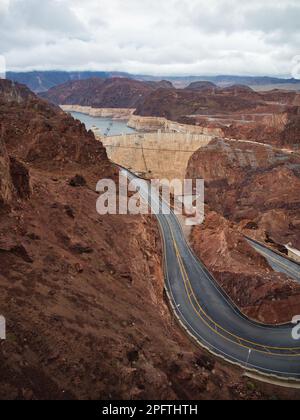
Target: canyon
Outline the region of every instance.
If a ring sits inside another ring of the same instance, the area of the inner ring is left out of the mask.
[[[58,105],[74,105],[87,106],[95,108],[136,108],[150,92],[163,87],[172,89],[172,84],[166,81],[156,82],[144,82],[123,78],[111,78],[107,79],[95,78],[71,82],[52,88],[44,93],[39,94],[41,97],[50,101]]]
[[[1,180],[0,193],[0,308],[7,321],[7,340],[0,343],[0,398],[29,400],[46,399],[244,399],[297,398],[299,393],[250,380],[237,368],[221,363],[193,344],[175,322],[165,299],[161,241],[157,225],[152,216],[98,216],[94,206],[98,196],[95,192],[96,182],[103,177],[118,178],[118,172],[108,159],[104,147],[80,122],[73,119],[58,108],[38,98],[23,86],[0,80],[0,122],[1,126],[0,161]]]
[[[256,139],[241,141],[225,139],[227,125],[211,122],[190,124],[191,115],[181,117],[176,104],[170,115],[133,115],[133,109],[139,109],[141,86],[132,91],[130,82],[110,81],[108,90],[102,91],[104,82],[99,83],[99,95],[94,107],[88,96],[78,105],[79,93],[73,93],[65,109],[120,118],[126,117],[135,128],[147,130],[147,123],[155,132],[95,139],[95,134],[56,105],[37,97],[24,86],[8,81],[0,81],[0,215],[0,307],[8,322],[8,340],[0,343],[1,376],[0,397],[19,399],[236,399],[299,398],[299,392],[250,381],[236,368],[223,363],[195,345],[175,323],[164,292],[163,249],[157,223],[152,216],[99,216],[96,212],[96,183],[102,177],[118,180],[118,171],[111,161],[124,164],[147,177],[203,177],[206,181],[206,219],[204,224],[193,229],[190,239],[196,253],[213,273],[223,288],[246,315],[261,322],[274,323],[286,322],[294,311],[299,311],[300,287],[284,275],[274,272],[263,257],[259,256],[245,241],[245,234],[281,250],[286,241],[299,247],[299,157],[293,150],[298,141],[297,135],[298,115],[294,99],[284,95],[282,108],[291,107],[285,116],[279,115],[272,123],[286,140],[275,139],[273,145],[255,144]],[[241,108],[253,116],[258,104],[248,105],[252,90],[236,87],[230,90],[229,117]],[[206,97],[199,102],[219,111],[227,104],[227,93],[211,101]],[[177,90],[146,83],[141,90],[151,96],[165,90],[173,98]],[[188,88],[187,101],[215,86],[194,86]],[[67,89],[52,91],[52,101],[62,106]],[[110,84],[124,84],[116,97]]]
[[[300,203],[299,199],[300,183],[300,156],[294,153],[285,152],[268,145],[220,139],[216,139],[207,146],[198,150],[189,160],[186,177],[191,178],[203,178],[205,182],[206,219],[204,224],[193,229],[191,241],[197,254],[204,262],[238,307],[248,316],[261,322],[270,323],[280,323],[289,322],[300,309],[300,288],[298,283],[283,274],[275,273],[264,258],[253,249],[245,239],[250,237],[278,251],[287,253],[285,246],[288,242],[299,250],[300,244]]]
[[[161,117],[184,124],[222,131],[222,137],[256,141],[295,149],[299,149],[299,127],[300,115],[299,110],[300,94],[293,92],[272,91],[268,92],[255,92],[247,87],[233,86],[229,88],[206,88],[196,89],[187,87],[186,89],[159,89],[149,94],[137,108],[135,114],[141,117]]]
[[[96,78],[67,83],[53,88],[46,92],[41,94],[42,97],[58,105],[63,106],[65,110],[80,109],[90,115],[111,115],[115,118],[126,118],[130,127],[143,131],[170,131],[210,135],[221,137],[255,141],[293,149],[299,149],[300,119],[300,93],[281,90],[263,91],[257,92],[247,86],[237,85],[221,87],[209,82],[195,82],[183,89],[175,89],[170,82],[163,81],[157,82],[146,82],[122,78],[102,79]]]

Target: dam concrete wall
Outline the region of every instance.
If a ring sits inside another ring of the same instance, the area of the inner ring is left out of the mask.
[[[177,133],[165,133],[157,132],[155,133],[147,133],[143,134],[137,133],[111,137],[98,137],[102,142],[106,148],[108,156],[114,162],[143,175],[149,178],[184,179],[188,162],[193,153],[201,147],[206,146],[214,137],[205,135]]]
[[[183,133],[187,133],[204,135],[208,135],[218,137],[224,137],[223,129],[216,127],[207,127],[194,125],[182,124],[177,122],[171,121],[161,117],[148,117],[133,115],[131,115],[127,125],[131,128],[135,129],[139,131],[155,131],[159,130],[167,132]]]

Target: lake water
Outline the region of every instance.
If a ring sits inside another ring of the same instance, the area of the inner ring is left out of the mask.
[[[111,136],[124,134],[128,134],[136,132],[134,129],[127,127],[127,121],[118,120],[114,120],[110,118],[93,117],[82,113],[76,112],[69,113],[76,119],[80,120],[81,122],[85,124],[87,130],[89,130],[96,127],[100,130],[98,134],[103,134],[107,133],[108,136]],[[109,129],[109,132],[106,131]]]

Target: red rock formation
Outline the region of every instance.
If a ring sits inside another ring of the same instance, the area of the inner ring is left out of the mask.
[[[216,88],[197,83],[183,90],[172,90],[160,89],[148,95],[135,111],[136,115],[162,117],[183,123],[211,127],[221,128],[226,138],[245,139],[291,148],[299,149],[300,103],[300,94],[293,92],[275,91],[259,93],[246,86],[237,85],[226,88]]]
[[[13,188],[12,182],[10,174],[10,166],[9,157],[4,143],[2,138],[0,136],[0,207],[4,206],[10,202],[12,198]]]
[[[278,89],[277,89],[270,91],[261,93],[261,97],[262,97],[264,101],[279,104],[296,106],[300,106],[300,95],[298,92],[294,91],[286,91]]]
[[[241,97],[237,97],[229,95],[223,95],[222,90],[218,90],[216,94],[208,95],[200,91],[187,89],[183,90],[179,89],[158,89],[145,98],[145,100],[137,108],[135,114],[142,116],[149,116],[164,117],[170,120],[179,121],[180,118],[191,115],[201,115],[205,116],[226,111],[227,114],[233,112],[252,109],[257,107],[257,103]]]
[[[172,88],[172,84],[166,81],[158,82],[145,82],[123,78],[116,78],[104,79],[95,78],[71,82],[52,88],[49,91],[40,95],[53,103],[61,105],[73,105],[90,106],[96,108],[135,108],[143,101],[145,97],[153,91],[159,88]]]
[[[279,244],[283,245],[291,241],[296,247],[300,247],[299,213],[300,205],[300,158],[297,154],[285,153],[272,147],[246,142],[215,140],[206,147],[198,150],[192,157],[188,165],[187,178],[204,178],[206,185],[206,201],[214,210],[236,223],[247,222],[251,221],[261,228],[260,233],[261,239],[265,240],[267,236]],[[267,223],[268,219],[274,223]]]
[[[10,174],[13,186],[17,196],[22,199],[26,199],[30,197],[31,193],[30,176],[28,168],[22,163],[15,158],[10,156]]]
[[[15,84],[3,79],[0,83],[0,88],[3,94],[0,98],[0,123],[2,136],[6,144],[7,150],[18,158],[28,162],[43,163],[43,165],[63,164],[67,162],[86,164],[95,164],[105,161],[106,157],[106,152],[100,142],[96,142],[92,132],[87,132],[84,125],[74,119],[56,107],[36,97],[26,88],[21,85]]]
[[[60,104],[90,106],[97,108],[136,108],[136,115],[148,117],[164,117],[170,120],[182,123],[222,129],[226,138],[245,139],[272,144],[293,149],[299,149],[300,93],[276,90],[267,92],[256,92],[247,86],[237,85],[221,88],[209,82],[194,82],[184,89],[174,89],[170,81],[150,82],[121,78],[103,79],[96,78],[71,82],[53,88],[40,95],[53,103]]]
[[[211,82],[203,81],[198,81],[190,84],[184,89],[187,90],[200,91],[204,94],[211,94],[215,93],[216,90],[219,89],[218,86]]]
[[[9,194],[19,194],[16,200],[10,200],[10,209],[0,209],[0,313],[6,316],[8,339],[0,344],[0,399],[233,399],[260,399],[275,396],[299,399],[299,393],[277,389],[271,386],[259,385],[242,377],[242,372],[230,366],[221,364],[195,346],[176,325],[163,298],[163,280],[160,239],[157,226],[152,218],[117,216],[98,216],[95,207],[97,196],[94,191],[96,183],[100,177],[112,177],[116,175],[99,143],[76,122],[37,98],[27,101],[23,96],[23,88],[18,86],[20,103],[1,100],[1,124],[5,125],[4,137],[0,139],[0,197],[7,199]],[[10,82],[1,82],[10,98],[12,94]],[[24,165],[14,159],[20,155],[28,162]],[[4,148],[3,139],[7,142],[10,158]],[[39,146],[39,154],[27,154]],[[28,186],[28,172],[30,176],[30,190]],[[44,139],[41,148],[40,136]]]
[[[300,140],[299,142],[300,136],[300,107],[298,107],[293,109],[293,111],[288,114],[288,119],[286,124],[284,128],[280,134],[280,144],[281,144],[285,146],[295,147],[297,151],[298,150],[300,149]]]
[[[13,199],[22,198],[29,198],[31,190],[30,187],[30,179],[28,170],[25,165],[20,162],[16,159],[8,155],[4,142],[2,137],[0,137],[0,209],[9,205]]]
[[[286,153],[271,147],[248,142],[225,141],[216,139],[206,147],[198,150],[191,158],[187,172],[187,178],[204,178],[206,187],[205,198],[207,204],[215,213],[208,212],[206,222],[203,226],[194,228],[192,240],[196,251],[211,270],[215,273],[216,277],[235,302],[245,313],[265,322],[288,322],[300,309],[300,290],[296,283],[288,281],[285,276],[274,273],[256,252],[252,250],[243,238],[242,232],[282,251],[286,243],[291,242],[296,248],[300,248],[300,193],[300,156],[290,153]]]
[[[176,325],[163,298],[163,278],[160,239],[157,226],[152,217],[100,216],[96,213],[95,185],[100,177],[115,177],[115,171],[108,161],[100,143],[78,123],[55,108],[30,95],[20,85],[12,86],[10,82],[1,82],[0,86],[5,90],[6,100],[0,95],[2,136],[0,140],[0,203],[9,202],[11,208],[0,207],[0,312],[6,317],[8,339],[0,344],[0,399],[183,399],[232,398],[255,399],[273,394],[273,389],[249,391],[246,381],[238,370],[222,365],[193,345]]]
[[[250,246],[236,225],[215,212],[206,208],[206,219],[203,225],[193,229],[191,238],[195,252],[199,255],[232,300],[247,316],[264,323],[276,323],[289,322],[300,310],[300,285],[282,274],[274,272],[265,259]]]

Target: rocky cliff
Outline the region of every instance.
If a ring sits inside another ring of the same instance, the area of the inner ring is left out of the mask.
[[[25,165],[14,157],[8,155],[3,139],[0,136],[0,209],[4,209],[11,205],[13,200],[16,200],[20,198],[28,198],[31,192],[29,171]]]
[[[214,275],[218,282],[243,313],[252,319],[264,323],[273,324],[290,322],[300,309],[300,287],[298,283],[284,275],[273,271],[265,259],[252,248],[244,237],[239,227],[218,213],[210,210],[207,206],[205,223],[201,226],[194,228],[191,235],[191,241],[196,253],[202,260]]]
[[[254,383],[250,386],[239,370],[220,363],[195,346],[175,324],[163,296],[162,250],[157,226],[152,217],[100,216],[96,213],[95,183],[102,177],[116,178],[117,173],[108,161],[102,145],[78,123],[58,109],[31,95],[21,86],[1,80],[1,86],[7,94],[1,96],[0,122],[2,135],[0,145],[1,199],[10,204],[0,207],[0,312],[7,320],[7,340],[0,343],[0,399],[166,399],[259,399],[285,395],[285,391]],[[288,393],[289,398],[297,398],[296,394]]]
[[[12,197],[13,189],[11,177],[10,172],[10,164],[9,157],[7,153],[6,148],[3,141],[0,136],[0,207],[6,205],[11,201]]]
[[[36,97],[20,85],[16,85],[8,81],[0,81],[0,85],[7,93],[0,97],[1,132],[7,148],[8,152],[21,159],[27,162],[42,163],[44,168],[49,167],[56,163],[62,166],[66,163],[83,164],[95,164],[105,161],[106,157],[106,153],[100,142],[95,142],[93,133],[86,131],[84,125],[70,117],[58,108]]]
[[[181,123],[214,129],[222,130],[224,137],[257,141],[295,149],[299,149],[300,94],[295,92],[274,91],[257,93],[247,86],[236,85],[225,88],[218,88],[199,83],[182,90],[159,89],[147,96],[143,102],[137,107],[135,115],[145,117],[161,117]]]
[[[262,258],[252,250],[244,239],[243,234],[253,237],[279,250],[283,250],[285,244],[291,242],[296,248],[300,248],[300,221],[299,217],[300,203],[299,199],[300,183],[300,157],[293,153],[283,152],[270,146],[259,145],[252,142],[243,142],[216,140],[205,147],[198,150],[189,161],[187,174],[187,178],[204,178],[206,187],[205,193],[207,206],[206,224],[195,228],[192,237],[195,249],[238,306],[246,313],[264,322],[289,322],[295,313],[300,310],[300,290],[298,285],[284,276],[274,273]]]
[[[193,82],[186,87],[185,89],[188,90],[200,91],[203,93],[214,93],[217,88],[218,90],[218,86],[215,84],[211,82],[205,81],[196,81],[198,82]]]
[[[100,79],[96,78],[71,82],[53,88],[40,96],[56,104],[97,108],[120,108],[135,109],[135,117],[144,119],[140,125],[144,128],[156,129],[162,126],[149,119],[162,119],[201,128],[219,130],[225,138],[230,138],[251,140],[299,150],[300,93],[278,90],[263,92],[257,92],[245,85],[234,85],[226,87],[219,87],[210,82],[194,82],[184,89],[176,89],[167,81],[155,82],[140,81],[123,78]],[[132,116],[130,120],[137,122]],[[146,117],[150,124],[146,124]]]
[[[116,78],[104,79],[95,78],[71,82],[53,88],[46,92],[39,95],[57,105],[73,105],[88,106],[94,108],[136,108],[144,99],[149,94],[159,88],[164,87],[169,89],[173,86],[168,82],[145,82],[123,78]]]
[[[180,121],[180,118],[191,115],[210,115],[214,113],[222,112],[226,109],[226,113],[255,108],[258,104],[246,98],[246,99],[242,96],[238,97],[230,95],[224,95],[220,93],[216,94],[204,94],[199,90],[187,89],[183,90],[179,89],[159,89],[149,94],[145,99],[137,108],[135,114],[141,116],[147,116],[164,117],[170,120],[176,121]]]

